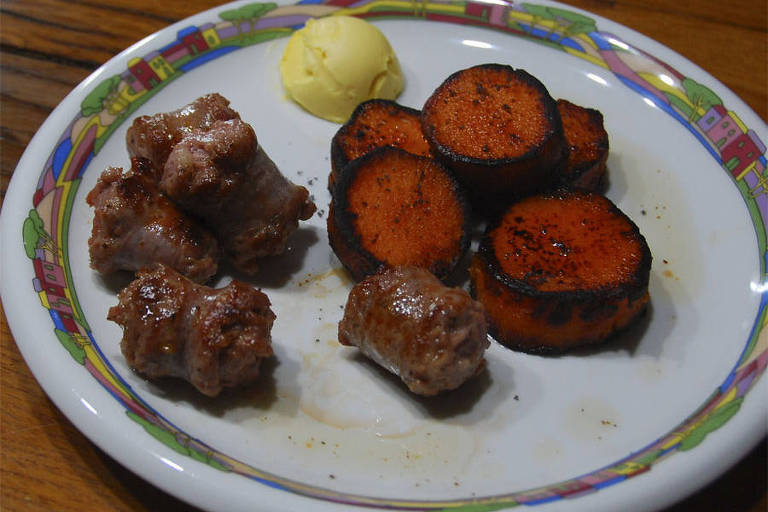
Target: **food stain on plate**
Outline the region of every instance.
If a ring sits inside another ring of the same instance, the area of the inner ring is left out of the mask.
[[[320,342],[313,353],[304,352],[300,360],[290,361],[299,366],[292,370],[297,380],[294,385],[276,389],[274,401],[265,409],[256,414],[241,418],[241,425],[254,432],[263,446],[269,446],[288,460],[311,467],[322,464],[334,476],[334,485],[344,485],[350,476],[373,472],[384,479],[403,478],[404,473],[425,492],[433,482],[436,489],[446,478],[455,479],[476,457],[478,433],[470,428],[444,422],[420,411],[408,398],[407,391],[392,393],[370,374],[371,368],[362,358],[348,356],[351,351],[337,344]],[[400,384],[394,380],[389,384]]]
[[[690,186],[682,181],[675,169],[666,169],[653,154],[645,151],[633,141],[628,139],[621,132],[611,133],[612,149],[608,161],[610,187],[609,194],[636,223],[647,240],[653,256],[652,273],[650,288],[651,301],[656,303],[659,293],[654,290],[654,284],[664,286],[674,304],[690,304],[693,299],[704,292],[705,274],[699,259],[691,257],[691,248],[702,247],[702,233],[696,229],[695,214],[698,205],[692,204],[688,190]],[[706,233],[708,239],[716,239],[716,227],[712,227],[710,233]],[[637,169],[655,169],[651,172],[638,173]],[[672,268],[669,262],[677,262],[676,268]],[[654,274],[664,279],[654,279]]]
[[[324,298],[333,293],[338,292],[340,288],[344,288],[345,293],[354,283],[342,267],[334,267],[324,272],[308,273],[300,277],[296,282],[297,287],[310,290],[315,298]]]
[[[554,463],[563,455],[564,450],[560,442],[553,438],[542,438],[535,442],[532,448],[533,453],[535,458],[539,460]]]
[[[357,428],[370,430],[379,437],[403,436],[414,430],[420,423],[397,395],[387,393],[381,388],[387,384],[371,378],[364,363],[347,356],[351,351],[338,345],[338,348],[322,347],[313,354],[307,354],[302,361],[302,371],[300,375],[303,390],[300,406],[303,412],[317,421],[341,429]]]
[[[660,383],[667,374],[667,365],[665,361],[653,358],[641,358],[634,367],[634,375],[638,376],[642,381],[650,383]]]
[[[563,424],[565,432],[575,439],[582,441],[600,441],[608,439],[621,427],[621,420],[619,411],[605,400],[592,397],[583,397],[575,402],[564,411],[563,415],[564,419]]]

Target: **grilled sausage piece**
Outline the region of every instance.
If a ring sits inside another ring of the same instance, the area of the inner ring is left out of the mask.
[[[422,268],[411,266],[389,268],[358,283],[351,291],[338,330],[339,342],[345,345],[359,347],[363,354],[399,377],[413,393],[426,396],[457,388],[481,369],[484,363],[484,353],[489,345],[483,307],[462,289],[445,287],[433,274]]]
[[[332,195],[339,174],[349,162],[366,154],[376,148],[386,146],[398,147],[410,153],[422,156],[430,156],[430,147],[423,135],[421,127],[421,112],[399,104],[392,100],[372,99],[362,103],[357,107],[348,120],[335,134],[331,143],[331,161],[332,169],[329,175],[328,188]]]
[[[608,199],[598,194],[573,191],[559,191],[544,195],[532,196],[512,205],[495,225],[490,225],[470,266],[471,283],[477,298],[485,307],[489,320],[489,331],[501,343],[526,352],[561,352],[572,347],[603,341],[638,318],[644,311],[649,300],[648,286],[652,257],[646,241],[635,224]]]
[[[258,270],[258,260],[266,256],[281,254],[285,248],[289,235],[297,229],[299,220],[307,220],[317,209],[306,188],[296,185],[287,179],[259,145],[252,127],[239,119],[215,122],[207,131],[193,130],[175,145],[166,163],[160,183],[160,189],[184,209],[202,220],[216,235],[228,259],[242,272],[253,274]]]
[[[158,262],[168,265],[195,281],[202,283],[211,278],[217,271],[220,253],[217,241],[210,232],[197,222],[182,212],[168,199],[157,190],[152,167],[148,160],[133,157],[131,169],[127,171],[117,168],[109,168],[103,172],[94,188],[87,196],[86,200],[95,210],[92,232],[89,242],[90,261],[92,268],[104,274],[120,270],[136,271],[143,266]]]
[[[459,71],[449,76],[429,97],[422,109],[422,126],[424,135],[437,158],[456,173],[459,180],[469,191],[473,206],[479,211],[502,211],[513,198],[518,198],[544,190],[557,182],[567,160],[568,150],[555,100],[551,97],[543,84],[525,71],[498,64],[484,64]]]
[[[190,281],[168,267],[159,264],[138,272],[137,279],[119,293],[119,303],[110,309],[107,318],[121,325],[124,331],[121,346],[122,353],[131,367],[150,378],[177,377],[187,380],[205,395],[216,396],[226,387],[236,387],[250,383],[257,377],[261,360],[272,355],[270,332],[275,316],[271,310],[269,300],[265,294],[246,284],[236,280],[221,289],[213,289]]]
[[[193,130],[208,130],[217,120],[239,119],[239,114],[229,107],[229,101],[218,93],[206,95],[175,111],[136,118],[127,132],[126,137],[127,148],[130,156],[146,158],[150,161],[157,172],[162,172],[163,167],[174,145],[180,141],[184,135]]]

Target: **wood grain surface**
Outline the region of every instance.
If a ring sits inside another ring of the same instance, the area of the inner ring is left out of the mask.
[[[118,52],[166,25],[219,4],[203,0],[161,2],[154,0],[18,0],[3,0],[0,4],[0,193],[4,196],[15,167],[26,146],[53,108],[84,78]],[[8,329],[4,314],[0,314],[0,511],[55,511],[112,510],[119,511],[194,510],[194,507],[165,494],[115,462],[75,429],[48,399],[24,363]],[[675,50],[709,72],[740,96],[764,120],[768,119],[768,82],[765,74],[768,63],[768,3],[764,0],[738,0],[726,2],[709,0],[574,0],[566,2],[623,24]],[[671,510],[766,512],[768,508],[766,497],[768,484],[766,442],[762,443],[730,471]]]

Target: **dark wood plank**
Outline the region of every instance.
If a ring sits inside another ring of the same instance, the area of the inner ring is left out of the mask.
[[[70,65],[62,62],[0,50],[0,99],[3,103],[0,118],[0,197],[3,197],[14,169],[25,148],[40,126],[50,113],[67,94],[93,70],[88,68]]]
[[[114,10],[95,4],[72,3],[54,17],[49,14],[54,9],[60,9],[61,2],[54,0],[35,0],[33,1],[7,2],[3,6],[5,22],[0,37],[2,44],[16,49],[39,52],[90,67],[96,67],[132,44],[168,25],[170,20],[142,14],[139,10],[130,13],[126,12],[117,17]]]
[[[106,4],[98,0],[75,0],[75,3],[84,5],[95,6],[113,11],[116,15],[121,17],[125,14],[137,14],[162,20],[166,20],[166,25],[171,23],[226,3],[228,0],[186,0],[182,2],[174,2],[146,1],[138,2],[131,0],[114,0]]]
[[[0,460],[0,475],[3,482],[13,485],[0,485],[0,510],[81,512],[85,510],[109,510],[117,512],[144,510],[191,511],[195,509],[166,494],[116,463],[88,440],[64,417],[45,395],[26,366],[9,333],[7,324],[4,320],[0,328],[0,388],[2,392],[2,407],[0,411]]]
[[[177,20],[223,3],[219,0],[186,0],[182,2],[159,2],[155,0],[69,0],[4,0],[0,6],[0,196],[4,196],[9,179],[26,145],[53,108],[78,83],[104,62],[135,42]],[[139,512],[159,510],[182,511],[191,507],[159,490],[119,465],[85,438],[48,400],[22,359],[10,333],[4,314],[0,313],[0,510],[64,511],[107,510]],[[763,0],[736,0],[732,2],[704,0],[567,0],[567,3],[624,24],[677,51],[715,76],[742,97],[764,120],[768,118],[767,106],[768,4]],[[762,443],[729,472],[668,512],[705,511],[766,512],[768,491],[766,443]]]
[[[593,0],[582,1],[564,0],[568,4],[580,6],[594,13],[630,27],[639,32],[674,50],[717,78],[741,98],[764,120],[768,119],[768,29],[766,19],[766,9],[755,9],[756,2],[742,0],[733,4],[718,2],[719,8],[715,10],[714,2],[668,2],[657,0],[648,3],[637,1],[615,1]],[[708,4],[708,9],[689,7],[694,4]],[[739,14],[735,21],[727,16],[733,13]],[[721,12],[727,4],[728,14]],[[762,25],[756,25],[762,19]]]
[[[756,2],[752,0],[732,0],[725,2],[718,0],[682,0],[678,1],[660,0],[560,0],[565,3],[572,4],[588,11],[608,17],[617,22],[619,17],[631,20],[627,25],[631,26],[636,18],[643,17],[654,19],[660,22],[668,15],[673,15],[689,19],[695,22],[703,21],[712,22],[724,26],[728,25],[765,32],[768,21],[768,4]],[[648,14],[638,16],[630,14],[634,10],[642,10]],[[614,12],[617,16],[602,14],[605,12]]]

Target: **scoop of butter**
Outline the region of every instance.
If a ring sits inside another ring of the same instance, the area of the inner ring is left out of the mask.
[[[318,19],[310,19],[303,28],[295,32],[290,38],[280,61],[280,71],[285,88],[292,99],[312,114],[331,121],[341,123],[345,122],[359,103],[372,98],[395,99],[403,89],[403,78],[399,62],[389,42],[379,29],[364,20],[347,16],[331,16]]]

